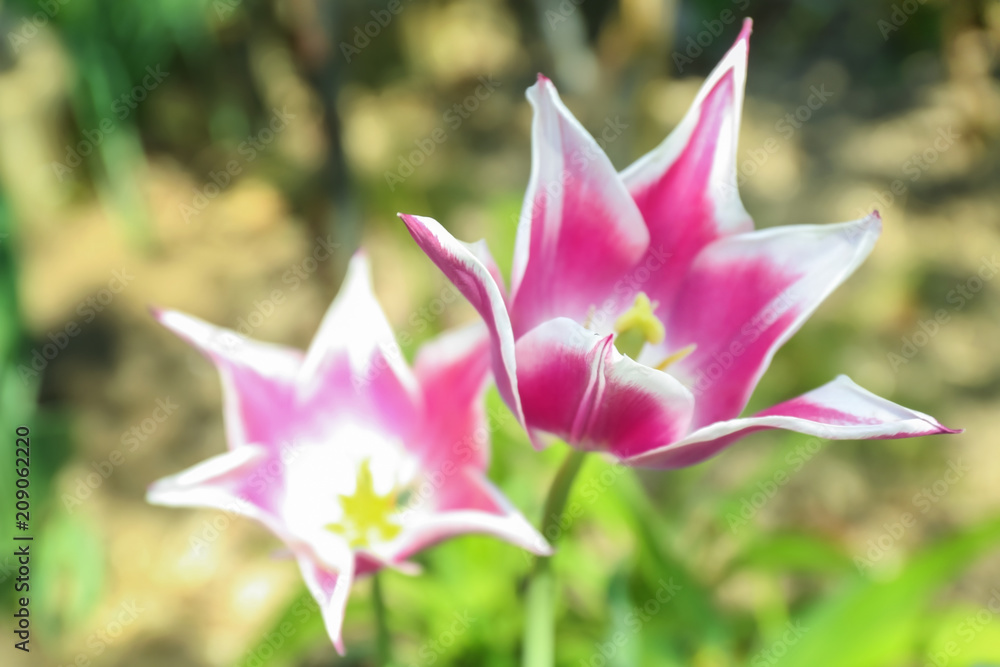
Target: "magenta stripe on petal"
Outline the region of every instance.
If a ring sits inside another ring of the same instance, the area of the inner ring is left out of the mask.
[[[682,440],[625,461],[630,465],[655,468],[677,468],[692,465],[711,457],[741,438],[759,430],[784,429],[832,440],[893,439],[961,432],[945,427],[931,416],[904,407],[871,393],[844,376],[803,395],[772,407],[751,417],[713,423],[691,434]]]

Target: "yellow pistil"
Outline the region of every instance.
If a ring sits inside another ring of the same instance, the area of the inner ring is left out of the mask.
[[[667,357],[655,367],[658,370],[663,371],[672,364],[683,359],[692,353],[696,349],[697,345],[695,344],[690,344]]]
[[[636,360],[645,343],[658,344],[665,339],[665,329],[663,324],[654,313],[654,305],[644,292],[640,292],[636,297],[633,305],[616,320],[614,327],[616,333],[615,344],[620,352]]]
[[[352,548],[370,546],[373,531],[379,541],[389,541],[398,536],[402,529],[400,525],[392,522],[391,518],[398,513],[398,493],[395,489],[385,496],[380,496],[375,492],[369,460],[365,460],[360,466],[355,493],[350,496],[341,496],[341,506],[345,515],[340,521],[326,526],[331,531],[346,538]]]

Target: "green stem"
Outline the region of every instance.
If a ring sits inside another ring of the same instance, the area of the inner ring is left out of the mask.
[[[372,577],[372,589],[373,605],[376,628],[376,655],[377,663],[383,667],[387,667],[392,664],[391,649],[391,641],[388,629],[386,607],[383,595],[380,573],[376,572]]]
[[[537,557],[528,580],[525,604],[525,622],[523,660],[523,667],[553,667],[555,654],[555,599],[556,585],[550,557]],[[554,480],[545,503],[541,526],[542,534],[553,547],[561,535],[560,522],[573,482],[583,463],[586,452],[573,449],[562,464]]]

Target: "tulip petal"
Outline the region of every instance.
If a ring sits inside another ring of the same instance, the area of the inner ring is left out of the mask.
[[[443,334],[422,346],[416,357],[415,372],[422,394],[423,403],[424,427],[420,437],[406,445],[421,458],[428,470],[438,470],[446,461],[456,465],[473,465],[479,470],[485,470],[488,462],[488,442],[476,442],[476,432],[484,426],[485,416],[482,398],[490,370],[490,338],[488,330],[481,322]]]
[[[683,277],[700,250],[715,239],[734,233],[751,231],[753,224],[740,199],[737,184],[736,155],[744,93],[751,21],[747,18],[737,41],[705,81],[685,117],[661,144],[622,172],[621,176],[645,220],[650,234],[649,252],[670,256],[667,264],[645,290],[666,312]]]
[[[269,473],[268,467],[275,459],[275,453],[264,446],[246,445],[205,460],[183,471],[156,481],[147,490],[146,501],[152,504],[173,507],[209,507],[223,510],[257,520],[273,531],[280,537],[289,535],[280,519],[278,505],[283,485],[282,476]]]
[[[299,545],[295,550],[295,555],[307,588],[319,606],[326,630],[338,653],[343,656],[345,652],[342,636],[342,627],[347,603],[354,577],[353,565],[349,564],[334,568],[315,555],[309,546]]]
[[[649,243],[649,234],[639,211],[603,150],[563,104],[552,82],[540,75],[538,82],[528,90],[527,96],[535,111],[532,133],[532,169],[518,228],[512,272],[512,316],[516,335],[521,335],[543,321],[560,315],[583,322],[591,306],[599,307],[625,275],[643,255]]]
[[[299,375],[301,390],[306,396],[325,391],[333,376],[343,384],[345,360],[350,374],[350,382],[357,394],[379,398],[370,405],[380,421],[396,433],[407,433],[406,424],[413,422],[417,390],[416,381],[404,359],[391,328],[375,296],[371,281],[371,271],[366,255],[359,251],[352,258],[339,293],[326,314],[302,364]]]
[[[623,462],[633,466],[666,469],[689,466],[710,458],[742,437],[759,430],[783,429],[831,440],[891,439],[961,432],[944,426],[931,416],[901,406],[867,391],[842,374],[829,383],[798,397],[764,410],[751,417],[713,423],[670,445],[633,457]]]
[[[637,363],[619,353],[612,344],[612,336],[602,337],[565,318],[558,318],[539,325],[517,342],[518,378],[522,402],[529,427],[553,434],[580,448],[606,451],[620,458],[625,458],[683,437],[689,427],[694,401],[691,393],[671,375]]]
[[[445,478],[439,493],[439,502],[444,501],[431,513],[413,512],[406,522],[397,559],[404,560],[414,553],[446,539],[469,533],[475,533],[493,536],[540,555],[551,555],[552,549],[545,539],[517,509],[479,472],[468,466]]]
[[[499,394],[523,424],[523,415],[518,394],[514,346],[514,335],[502,292],[491,272],[467,245],[457,240],[435,220],[430,217],[400,214],[401,218],[417,243],[421,248],[480,314],[490,332],[492,368]]]
[[[249,339],[231,330],[213,326],[199,319],[174,311],[153,309],[153,316],[164,326],[196,347],[212,361],[219,371],[224,395],[225,426],[228,444],[231,449],[250,443],[274,444],[289,440],[293,437],[286,415],[293,410],[295,399],[294,381],[302,362],[302,355],[296,350]]]
[[[499,268],[485,240],[482,239],[478,241],[464,244],[465,246],[473,255],[487,270],[500,292],[506,303],[507,294],[503,278]]]
[[[695,351],[671,367],[671,371],[693,388],[696,400],[693,428],[738,417],[777,350],[799,329],[821,302],[865,260],[881,232],[880,218],[875,214],[861,220],[842,224],[787,226],[727,237],[707,247],[692,266],[667,321],[667,347],[644,350],[642,360],[655,366],[657,356],[696,343]]]

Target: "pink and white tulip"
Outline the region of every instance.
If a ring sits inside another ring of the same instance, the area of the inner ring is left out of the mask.
[[[488,336],[481,325],[442,335],[419,350],[413,371],[401,359],[391,329],[373,294],[366,257],[358,253],[352,260],[344,283],[307,352],[253,341],[177,312],[157,311],[156,319],[206,354],[221,374],[229,451],[151,485],[147,500],[160,505],[223,508],[258,520],[280,538],[297,561],[309,590],[319,604],[329,636],[342,654],[341,629],[346,602],[354,578],[385,567],[414,571],[409,556],[443,539],[468,533],[490,534],[537,553],[550,553],[545,540],[487,479],[488,441],[482,397],[489,374]]]
[[[541,76],[526,94],[534,108],[532,170],[518,229],[509,294],[485,245],[460,243],[437,222],[422,216],[400,215],[417,243],[478,310],[490,330],[493,369],[500,392],[538,443],[544,433],[561,437],[579,449],[606,451],[630,466],[673,468],[699,463],[753,430],[781,428],[830,439],[898,438],[952,432],[930,417],[873,395],[843,376],[806,394],[749,417],[739,417],[776,351],[797,331],[828,294],[850,276],[871,251],[882,229],[879,214],[841,224],[789,226],[756,231],[738,195],[736,157],[751,25],[748,19],[735,44],[707,79],[683,120],[659,146],[620,173],[562,102],[552,82]]]

